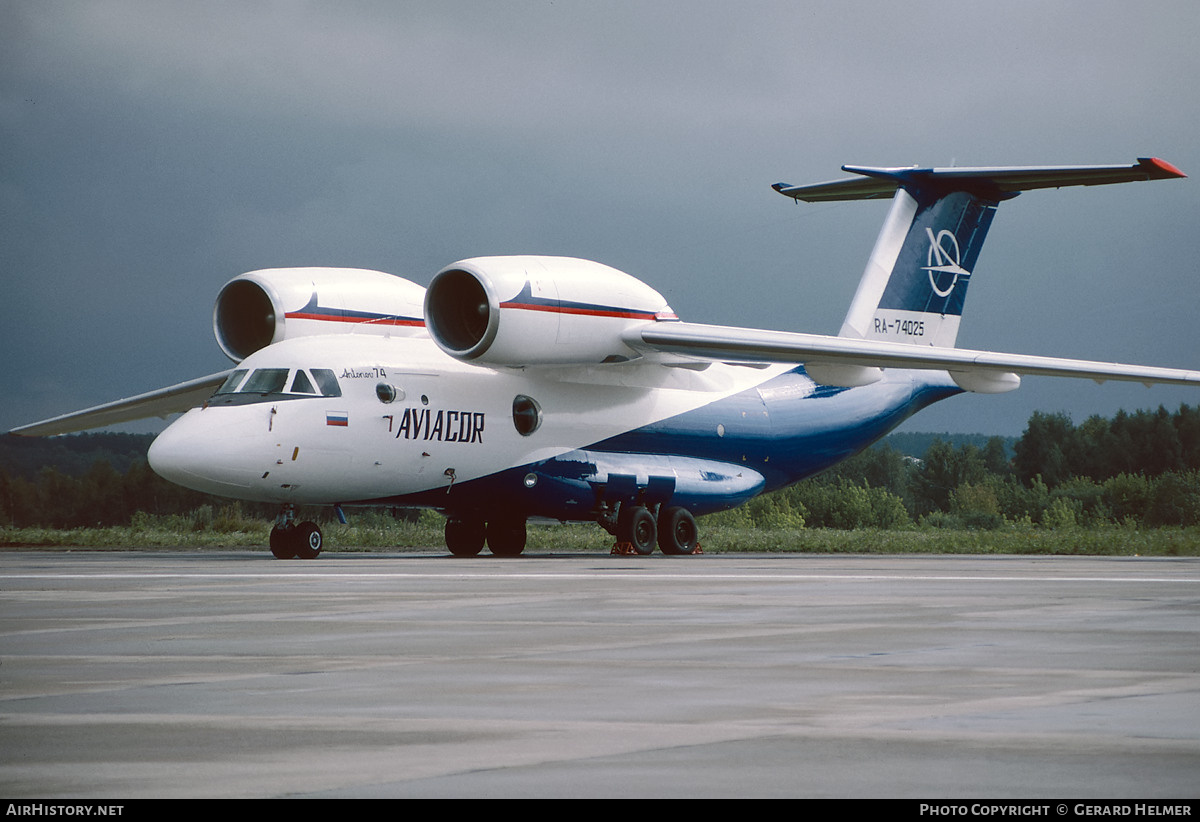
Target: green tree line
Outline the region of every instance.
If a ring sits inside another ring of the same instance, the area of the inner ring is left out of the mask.
[[[1112,418],[1092,417],[1077,426],[1064,414],[1033,413],[1023,434],[1011,444],[999,436],[958,444],[935,438],[919,457],[903,453],[886,440],[819,476],[753,500],[744,507],[708,518],[728,525],[854,529],[923,526],[939,528],[993,529],[1016,525],[1052,528],[1132,525],[1152,527],[1200,525],[1200,407],[1181,406],[1178,410],[1120,412]],[[151,436],[96,434],[43,440],[8,438],[0,444],[0,528],[71,528],[130,524],[136,515],[228,517],[274,517],[275,509],[261,505],[241,506],[176,486],[156,476],[144,460]],[[911,442],[912,435],[896,435],[896,442]]]
[[[220,511],[236,517],[242,514],[242,506],[230,501],[182,488],[157,476],[146,462],[146,453],[154,435],[92,433],[50,438],[0,437],[0,527],[64,529],[129,525],[137,515],[194,517],[197,511],[210,520]],[[253,516],[274,517],[275,509],[267,506],[248,506],[246,513]]]
[[[1010,452],[1004,439],[996,436],[977,444],[954,445],[936,438],[919,458],[903,454],[886,440],[819,476],[751,501],[743,508],[715,516],[729,524],[853,528],[895,528],[919,525],[941,528],[993,529],[1016,525],[1052,528],[1130,525],[1151,527],[1200,525],[1200,407],[1182,406],[1173,413],[1162,407],[1154,411],[1120,412],[1110,420],[1096,415],[1076,426],[1067,415],[1035,412]]]

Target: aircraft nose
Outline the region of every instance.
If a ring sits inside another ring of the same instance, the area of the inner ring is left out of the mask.
[[[225,496],[242,497],[251,485],[257,463],[253,460],[253,452],[244,445],[231,429],[205,417],[203,411],[198,409],[189,412],[171,424],[153,441],[147,455],[151,468],[164,479],[191,489]]]

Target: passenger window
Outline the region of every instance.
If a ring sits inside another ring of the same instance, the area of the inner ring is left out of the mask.
[[[339,384],[333,371],[329,369],[311,369],[312,374],[320,389],[321,394],[326,397],[338,397],[342,396]]]
[[[269,394],[282,392],[289,373],[289,369],[256,369],[242,388],[240,393],[250,393]]]
[[[225,394],[234,393],[241,382],[248,372],[248,369],[240,369],[232,372],[223,384],[217,389],[216,394]]]
[[[316,390],[303,370],[298,370],[293,380],[290,393],[317,394]]]

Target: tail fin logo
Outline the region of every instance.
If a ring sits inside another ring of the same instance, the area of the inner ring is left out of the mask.
[[[959,245],[954,233],[944,228],[935,235],[930,227],[925,228],[930,243],[927,258],[928,265],[923,268],[929,272],[929,279],[932,290],[940,297],[945,298],[951,294],[961,278],[969,278],[971,273],[960,266],[961,254]],[[945,283],[947,273],[952,276],[947,287],[939,287],[939,280]]]

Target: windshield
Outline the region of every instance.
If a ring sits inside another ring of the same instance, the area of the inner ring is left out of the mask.
[[[250,376],[243,386],[240,393],[258,393],[262,394],[275,393],[281,393],[286,382],[289,373],[288,369],[257,369]]]
[[[214,395],[213,399],[229,404],[281,399],[296,399],[319,396],[328,397],[341,397],[342,393],[337,379],[332,369],[308,369],[262,368],[251,371],[243,369],[234,370]]]

